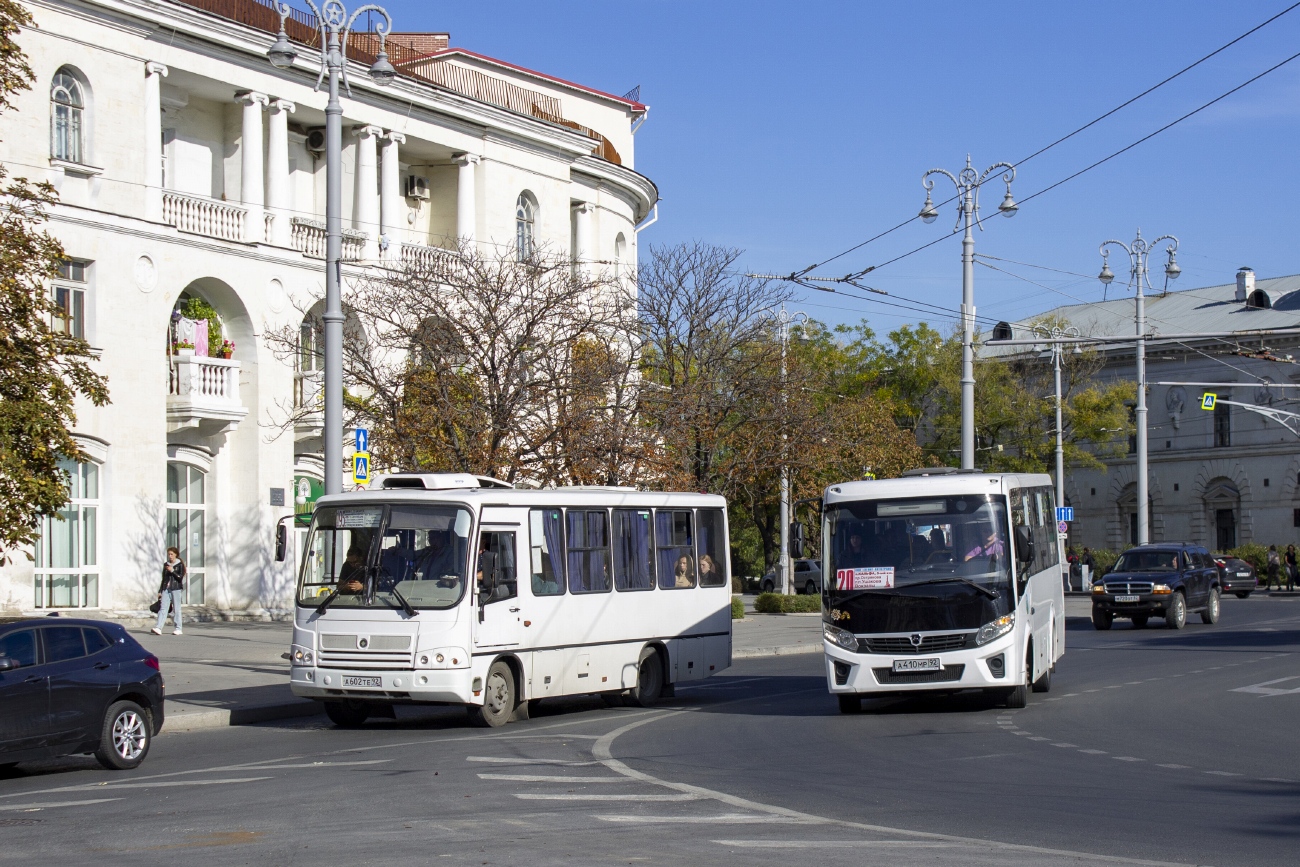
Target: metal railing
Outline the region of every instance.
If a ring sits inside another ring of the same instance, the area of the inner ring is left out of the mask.
[[[232,241],[240,242],[244,240],[244,226],[247,212],[245,208],[215,199],[172,191],[163,191],[163,221],[176,227],[179,231]]]

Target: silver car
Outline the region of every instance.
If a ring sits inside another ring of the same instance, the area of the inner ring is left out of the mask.
[[[795,593],[802,593],[810,595],[820,594],[822,590],[822,576],[819,561],[812,559],[797,559],[793,561],[794,567],[791,584],[791,591]],[[776,592],[779,588],[779,580],[774,569],[765,574],[760,582],[760,592]]]

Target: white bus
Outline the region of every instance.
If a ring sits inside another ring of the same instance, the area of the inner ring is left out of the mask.
[[[940,469],[912,470],[899,479],[842,483],[828,487],[823,496],[824,651],[828,685],[844,713],[859,711],[862,698],[932,691],[985,690],[996,694],[1010,707],[1025,707],[1029,691],[1046,692],[1057,660],[1064,654],[1065,617],[1053,489],[1048,475],[991,474]]]
[[[715,495],[644,492],[621,488],[516,489],[495,479],[451,474],[376,476],[374,490],[322,497],[316,505],[299,572],[290,682],[294,694],[322,701],[330,718],[341,726],[357,726],[373,715],[391,715],[394,703],[464,704],[475,723],[495,727],[523,717],[542,698],[597,693],[648,707],[679,683],[703,678],[727,668],[731,661],[729,553],[725,500]]]

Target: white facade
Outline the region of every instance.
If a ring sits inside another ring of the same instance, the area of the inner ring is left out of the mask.
[[[273,524],[294,510],[295,490],[321,475],[319,419],[282,429],[293,406],[315,405],[320,372],[275,356],[263,335],[302,324],[303,312],[323,295],[325,161],[311,134],[324,125],[325,94],[314,90],[320,57],[303,45],[294,69],[278,71],[265,58],[273,35],[180,0],[27,2],[38,25],[19,35],[37,80],[6,116],[0,158],[14,175],[52,182],[61,196],[46,227],[62,242],[72,264],[51,289],[68,304],[68,322],[102,352],[98,367],[108,377],[112,404],[79,407],[76,433],[94,464],[78,471],[67,522],[47,522],[35,565],[22,558],[0,571],[0,610],[86,607],[112,612],[139,611],[154,596],[166,545],[180,540],[200,578],[189,599],[215,616],[263,614],[291,606],[292,566],[273,562]],[[639,103],[547,79],[565,114],[616,142],[621,165],[595,155],[592,135],[406,76],[381,89],[353,62],[344,107],[343,195],[345,279],[394,260],[435,256],[461,238],[475,241],[486,254],[515,248],[520,195],[534,203],[532,237],[548,250],[566,255],[579,227],[585,259],[636,265],[636,225],[648,216],[658,195],[653,183],[634,172],[631,127],[647,110]],[[214,307],[225,338],[235,343],[230,359],[173,354],[174,310],[189,297]],[[494,62],[483,71],[524,89],[536,87],[542,76]],[[221,7],[266,9],[263,0],[230,0]]]

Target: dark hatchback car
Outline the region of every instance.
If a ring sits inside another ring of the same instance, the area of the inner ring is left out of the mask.
[[[1223,557],[1215,559],[1219,569],[1222,592],[1235,594],[1239,598],[1246,598],[1259,587],[1256,570],[1249,562],[1236,558]]]
[[[90,752],[108,769],[129,769],[138,766],[147,754],[153,738],[161,729],[164,716],[164,685],[158,660],[116,623],[67,618],[33,617],[0,619],[0,769],[25,761]]]
[[[1092,621],[1097,630],[1108,630],[1116,617],[1130,618],[1136,628],[1144,628],[1151,616],[1162,616],[1169,628],[1182,629],[1190,612],[1199,612],[1204,623],[1218,623],[1221,607],[1221,581],[1217,564],[1205,548],[1185,543],[1163,543],[1136,547],[1124,552],[1111,571],[1092,586]]]

